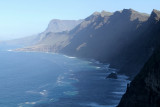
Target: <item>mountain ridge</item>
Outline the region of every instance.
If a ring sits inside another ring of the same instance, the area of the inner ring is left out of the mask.
[[[148,59],[152,53],[154,46],[152,46],[154,43],[150,41],[153,39],[151,35],[151,31],[155,32],[154,31],[153,27],[156,23],[153,19],[153,13],[159,13],[156,11],[154,9],[150,16],[146,14],[138,12],[132,9],[124,9],[121,11],[117,11],[112,13],[104,11],[100,12],[93,13],[74,28],[68,32],[63,32],[63,34],[50,32],[48,35],[44,35],[44,38],[37,44],[33,46],[22,49],[17,50],[24,51],[43,51],[61,53],[66,54],[70,56],[74,56],[84,58],[94,59],[100,61],[104,63],[110,63],[112,67],[119,69],[119,73],[125,74],[133,78],[140,70]],[[55,38],[59,37],[60,39],[54,40],[54,36]],[[65,39],[61,38],[65,37]],[[155,37],[156,39],[156,34]]]
[[[101,17],[100,14],[92,19],[97,19],[92,22],[93,23],[88,24],[88,28],[86,29],[82,29],[82,31],[78,33],[76,33],[75,37],[73,37],[70,44],[63,49],[62,48],[62,53],[75,56],[82,57],[91,58],[104,62],[110,63],[115,66],[113,67],[119,68],[120,65],[117,66],[117,64],[112,63],[113,58],[115,57],[117,53],[122,51],[124,47],[128,46],[132,41],[133,43],[135,39],[139,37],[137,36],[133,36],[135,31],[137,30],[137,28],[141,26],[143,22],[147,21],[146,16],[145,14],[144,17],[145,21],[143,20],[137,20],[137,17],[141,17],[144,15],[139,15],[139,12],[134,11],[130,9],[123,9],[125,10],[113,12],[115,13],[106,17]],[[136,18],[132,21],[130,20],[132,13],[137,14]],[[78,25],[77,27],[82,28],[83,27],[78,27],[82,25]],[[116,59],[119,60],[125,60],[123,59]],[[116,63],[120,63],[122,62],[118,62]],[[79,28],[76,28],[76,29],[77,30]],[[80,23],[83,24],[83,23],[84,22]],[[131,38],[132,36],[132,40]]]
[[[58,32],[69,31],[75,27],[84,20],[80,19],[81,20],[64,20],[56,19],[52,19],[49,23],[47,28],[46,28],[45,32],[56,32],[54,33]]]

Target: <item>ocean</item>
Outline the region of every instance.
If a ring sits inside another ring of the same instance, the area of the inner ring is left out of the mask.
[[[124,75],[118,75],[118,79],[106,79],[106,76],[117,69],[109,68],[109,64],[102,64],[97,61],[93,60],[84,60],[73,57],[66,56],[61,54],[44,53],[36,52],[24,52],[4,51],[0,51],[0,107],[115,107],[119,103],[120,99],[126,90],[127,83],[129,82]]]

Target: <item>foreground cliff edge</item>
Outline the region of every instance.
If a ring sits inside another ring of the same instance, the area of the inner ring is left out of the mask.
[[[154,52],[154,53],[147,62],[144,66],[140,73],[138,74],[130,84],[131,85],[128,85],[126,93],[123,96],[118,106],[119,107],[160,107],[160,46],[159,49]]]

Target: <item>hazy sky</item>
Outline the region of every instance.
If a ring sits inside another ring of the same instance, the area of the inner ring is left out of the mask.
[[[0,33],[0,40],[16,38],[26,36],[28,36],[39,33],[45,30],[48,24],[51,19],[81,19],[85,18],[91,14],[96,11],[100,11],[104,10],[108,11],[113,12],[117,10],[121,10],[125,8],[131,8],[141,12],[150,13],[154,7],[154,9],[156,9],[160,10],[160,0],[109,0],[1,0],[0,3]]]

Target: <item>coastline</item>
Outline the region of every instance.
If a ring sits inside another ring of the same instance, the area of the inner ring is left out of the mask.
[[[111,93],[111,94],[115,94],[115,96],[119,96],[113,101],[110,102],[114,103],[112,102],[116,103],[111,106],[115,106],[115,104],[118,104],[122,96],[125,92],[127,85],[127,83],[130,82],[126,79],[129,77],[123,75],[119,75],[118,73],[118,79],[106,79],[106,76],[110,74],[108,73],[114,72],[116,71],[117,73],[116,69],[109,68],[110,64],[106,65],[95,60],[91,60],[91,59],[89,60],[85,60],[83,61],[87,61],[91,64],[89,65],[95,66],[96,70],[92,71],[84,71],[74,72],[75,75],[74,75],[79,82],[72,83],[73,86],[78,89],[77,91],[73,92],[68,92],[64,94],[68,95],[73,97],[71,98],[61,98],[59,99],[61,100],[55,101],[53,105],[56,105],[57,103],[57,106],[61,107],[58,103],[62,102],[67,103],[70,101],[74,101],[79,102],[79,107],[90,106],[97,107],[102,107],[107,106],[105,107],[110,107],[111,104],[106,102],[106,100],[111,96],[109,95],[104,95],[108,92],[107,91]],[[115,89],[119,87],[123,87],[123,91],[116,91],[111,92],[111,90],[107,90],[107,87],[111,87],[113,82],[114,81],[121,81],[122,83],[126,83],[124,82],[128,81],[126,84],[121,84],[120,86],[118,85],[112,89]],[[38,53],[53,54],[57,54],[62,55],[65,57],[73,59],[74,58],[81,59],[76,57],[71,57],[63,54],[48,52],[29,52],[29,51],[26,53]],[[101,91],[103,94],[98,94],[103,96],[103,97],[102,98],[97,96],[94,96]],[[10,52],[21,52],[25,53],[26,52],[20,51],[7,51]],[[106,86],[104,85],[110,83],[105,81],[110,81],[111,84]],[[93,91],[94,87],[98,87],[100,88]],[[90,96],[91,98],[87,101],[88,98],[87,96]],[[36,106],[34,107],[38,107],[38,104],[33,104]],[[43,106],[44,105],[40,103],[41,106],[43,107]],[[87,102],[85,103],[84,103],[86,100]],[[112,99],[112,98],[113,97],[109,98]],[[45,105],[44,107],[47,105],[44,104]],[[106,72],[109,71],[111,72]],[[93,79],[94,77],[94,81]],[[91,86],[95,86],[93,87]],[[95,93],[95,95],[93,94]],[[85,91],[86,90],[88,91]],[[105,100],[102,100],[103,99]]]
[[[39,106],[43,107],[50,106],[63,107],[64,105],[67,107],[110,107],[117,106],[122,96],[125,92],[126,91],[127,83],[131,81],[128,81],[126,76],[122,75],[118,75],[118,79],[106,79],[106,77],[111,71],[107,71],[103,69],[97,69],[95,70],[89,71],[85,71],[73,72],[73,75],[70,75],[70,78],[74,78],[78,80],[77,82],[72,82],[74,83],[70,84],[74,86],[76,90],[74,92],[70,92],[68,93],[68,97],[62,98],[61,98],[56,102],[51,103],[47,104],[40,104],[33,106],[35,107],[39,107]]]

